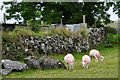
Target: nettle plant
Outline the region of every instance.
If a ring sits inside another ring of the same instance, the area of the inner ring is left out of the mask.
[[[41,11],[37,11],[35,12],[36,18],[36,20],[29,20],[28,22],[29,26],[30,24],[32,28],[31,29],[35,32],[39,32],[40,28],[44,27],[47,23],[48,22],[44,22],[42,26],[41,21],[40,15],[41,17]]]

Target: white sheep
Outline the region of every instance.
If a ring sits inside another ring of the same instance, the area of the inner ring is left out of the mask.
[[[70,69],[74,69],[73,68],[74,62],[74,56],[70,53],[69,53],[64,57],[64,61],[65,61],[67,65],[67,69],[69,69],[68,67],[70,66]]]
[[[98,62],[98,57],[102,62],[104,58],[103,55],[102,57],[98,50],[93,49],[93,50],[90,51],[89,55],[91,58],[91,60],[93,56],[94,57],[96,62]]]
[[[82,64],[84,68],[88,68],[88,64],[89,64],[91,60],[89,56],[88,55],[84,55],[82,58]]]

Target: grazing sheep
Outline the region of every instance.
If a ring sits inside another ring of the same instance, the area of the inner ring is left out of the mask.
[[[103,55],[102,57],[98,50],[92,49],[94,50],[91,50],[89,54],[92,60],[92,57],[94,57],[96,62],[98,62],[98,57],[102,62],[104,58]]]
[[[84,68],[88,68],[88,64],[89,64],[91,59],[90,58],[88,55],[84,55],[82,58],[82,64]]]
[[[64,58],[64,60],[67,64],[67,70],[69,65],[71,70],[72,68],[73,70],[74,60],[74,56],[70,53],[68,53]]]

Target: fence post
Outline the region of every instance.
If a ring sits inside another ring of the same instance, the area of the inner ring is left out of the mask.
[[[4,12],[4,24],[6,24],[6,16]]]
[[[94,26],[96,29],[96,18],[95,20]]]
[[[60,24],[62,25],[62,17],[60,20]]]
[[[83,15],[83,23],[85,23],[85,15]]]

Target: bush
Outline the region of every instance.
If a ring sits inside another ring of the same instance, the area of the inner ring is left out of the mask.
[[[114,42],[118,42],[116,43],[120,42],[120,34],[117,34],[115,35],[111,33],[108,33],[107,36],[107,42],[111,42],[109,43]]]
[[[109,26],[108,26],[106,27],[105,28],[106,32],[109,33],[113,34],[117,34],[117,30],[116,29]]]
[[[105,26],[101,24],[97,24],[96,27],[98,28],[103,27]]]

